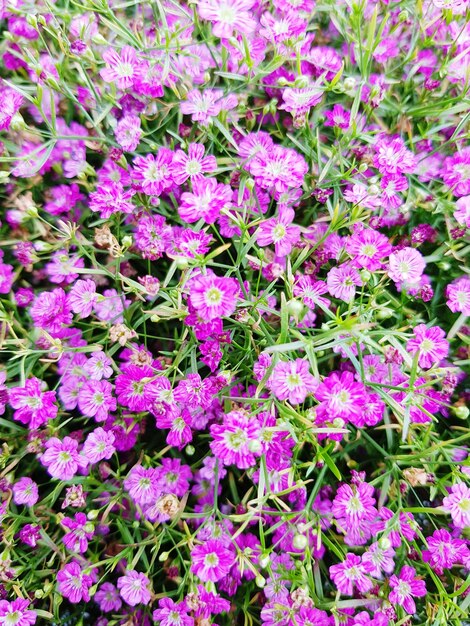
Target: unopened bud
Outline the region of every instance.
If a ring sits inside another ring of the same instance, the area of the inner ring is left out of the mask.
[[[293,539],[293,545],[296,550],[303,550],[307,547],[308,543],[307,537],[305,535],[297,534],[296,534]]]

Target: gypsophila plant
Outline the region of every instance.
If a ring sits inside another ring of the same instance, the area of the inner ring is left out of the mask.
[[[470,603],[470,427],[465,386],[470,356],[470,274],[468,265],[470,217],[470,1],[466,0],[3,0],[0,4],[0,181],[1,185],[0,276],[0,626],[118,626],[467,626]]]

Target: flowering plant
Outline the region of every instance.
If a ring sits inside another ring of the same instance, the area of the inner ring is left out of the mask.
[[[464,625],[470,603],[470,502],[466,373],[469,361],[470,276],[466,261],[470,223],[470,150],[469,145],[470,13],[468,0],[272,0],[128,0],[7,0],[1,3],[0,148],[2,207],[0,234],[0,523],[0,626],[54,624],[197,626],[243,624],[247,626]]]

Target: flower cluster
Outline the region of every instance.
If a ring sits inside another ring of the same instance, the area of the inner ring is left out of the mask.
[[[470,223],[470,149],[468,145],[468,96],[470,68],[470,24],[467,0],[369,0],[349,2],[304,0],[46,1],[0,1],[0,181],[2,188],[0,242],[0,625],[189,626],[256,624],[263,626],[386,626],[418,624],[467,624],[470,560],[470,515],[468,399],[470,280],[467,258]]]

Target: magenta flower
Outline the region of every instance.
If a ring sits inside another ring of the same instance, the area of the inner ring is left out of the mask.
[[[356,287],[363,284],[358,271],[351,264],[344,264],[330,269],[327,275],[327,285],[329,293],[335,297],[346,302],[350,302],[354,299],[356,292]]]
[[[363,229],[348,238],[345,245],[345,249],[352,258],[352,264],[357,267],[362,267],[370,271],[375,271],[379,269],[383,266],[382,260],[388,256],[392,252],[392,247],[387,237],[376,231],[371,229]]]
[[[370,521],[374,519],[377,513],[375,506],[375,499],[373,496],[374,491],[373,486],[360,480],[358,483],[352,485],[344,484],[339,487],[335,498],[333,501],[332,512],[334,516],[346,530],[357,525],[364,520]]]
[[[137,53],[135,49],[129,46],[124,46],[119,54],[114,48],[107,50],[101,55],[107,66],[101,70],[100,74],[104,81],[108,83],[115,83],[119,89],[125,89],[131,88],[139,72],[139,68],[140,62],[137,57]]]
[[[202,93],[195,88],[187,93],[186,100],[180,103],[180,109],[183,114],[192,114],[192,122],[198,122],[204,125],[208,125],[210,118],[218,115],[222,107],[223,91],[216,89],[205,89]]]
[[[451,568],[456,564],[462,564],[467,563],[470,557],[470,552],[465,541],[454,537],[445,529],[439,529],[434,532],[432,536],[426,538],[428,549],[422,551],[423,560],[429,563],[438,574],[442,575],[444,568]]]
[[[95,602],[97,602],[100,608],[104,612],[118,612],[122,606],[122,601],[116,588],[112,583],[105,582],[99,588],[93,598]]]
[[[50,475],[61,480],[69,480],[74,477],[79,469],[87,466],[87,460],[78,453],[78,442],[70,437],[66,436],[62,441],[55,437],[48,440],[45,445],[46,449],[40,458],[41,462],[47,469]]]
[[[470,279],[464,276],[458,279],[447,286],[446,291],[447,301],[447,305],[452,312],[460,312],[467,316],[470,316]]]
[[[14,387],[9,390],[9,401],[11,406],[14,410],[13,419],[22,423],[33,429],[37,429],[49,421],[57,416],[58,408],[56,404],[56,391],[43,391],[43,387],[44,383],[37,378],[33,377],[25,381],[24,387]]]
[[[389,583],[392,590],[389,595],[389,601],[403,607],[407,613],[412,614],[416,613],[416,606],[413,597],[424,597],[427,592],[424,580],[415,579],[416,572],[414,568],[410,566],[404,566],[401,571],[399,576],[391,575]]]
[[[219,184],[215,178],[207,178],[201,177],[193,180],[193,191],[183,193],[181,197],[181,202],[178,208],[178,212],[182,220],[189,223],[196,222],[202,218],[206,224],[213,224],[219,216],[222,209],[230,205],[232,196],[232,191],[229,185]]]
[[[287,256],[300,239],[300,228],[292,224],[295,216],[294,210],[290,208],[285,208],[280,210],[278,216],[264,221],[259,227],[257,233],[257,243],[261,246],[267,246],[274,243],[276,256]]]
[[[468,147],[453,155],[446,157],[443,164],[444,172],[442,176],[444,181],[448,187],[452,188],[454,195],[460,197],[470,195],[470,149]]]
[[[226,465],[235,465],[241,469],[245,469],[256,464],[256,457],[261,454],[260,429],[258,421],[242,411],[232,411],[224,416],[222,424],[215,424],[211,425],[210,430],[212,437],[210,447],[214,455]]]
[[[36,623],[37,615],[34,611],[26,609],[30,603],[28,599],[18,598],[10,602],[6,600],[0,600],[0,626],[31,626]]]
[[[161,146],[154,157],[153,153],[145,156],[138,156],[134,161],[132,173],[133,177],[138,183],[141,189],[145,194],[159,196],[164,192],[171,188],[173,184],[172,170],[173,152],[167,148]]]
[[[21,477],[13,486],[13,499],[16,504],[23,504],[29,506],[36,504],[39,498],[37,484],[31,479],[27,477]]]
[[[383,578],[383,573],[390,574],[392,573],[395,567],[394,559],[395,551],[392,547],[389,539],[383,538],[377,542],[373,542],[362,556],[362,562],[367,573],[373,577],[379,579]]]
[[[8,294],[10,291],[14,281],[14,269],[11,265],[0,262],[0,294]]]
[[[166,222],[164,217],[160,215],[144,215],[139,219],[135,233],[135,243],[137,248],[141,253],[143,258],[153,260],[160,258],[167,251],[170,246],[172,235],[172,229]]]
[[[123,483],[124,487],[135,502],[141,506],[148,504],[153,504],[160,494],[159,476],[157,470],[153,468],[145,468],[140,465],[136,465],[131,470]]]
[[[419,281],[425,268],[425,262],[421,254],[415,249],[410,247],[406,247],[391,254],[389,260],[389,267],[388,274],[393,281],[397,283],[415,283]]]
[[[85,382],[81,388],[78,398],[78,407],[82,414],[88,417],[94,417],[97,422],[104,422],[108,417],[110,412],[115,410],[117,406],[116,400],[112,395],[113,387],[111,383],[105,380],[95,381],[97,380],[91,380]]]
[[[360,557],[352,553],[348,553],[343,563],[330,566],[329,570],[331,578],[339,592],[344,595],[353,595],[353,590],[355,586],[360,593],[365,593],[371,589],[373,585],[372,581],[368,578]]]
[[[382,174],[398,174],[406,172],[409,173],[414,171],[417,162],[416,158],[410,151],[406,149],[404,142],[399,136],[387,136],[383,135],[376,143],[375,148],[374,166],[377,167]]]
[[[90,600],[89,590],[93,583],[93,577],[84,573],[77,561],[72,561],[61,568],[57,575],[58,589],[59,593],[69,600],[69,602],[76,604],[83,601],[88,603]]]
[[[235,279],[226,277],[219,277],[214,274],[208,274],[196,277],[190,281],[190,292],[189,299],[191,304],[195,309],[199,317],[205,320],[213,320],[217,318],[230,316],[235,310],[239,291],[239,287]]]
[[[64,517],[61,524],[70,530],[64,536],[62,540],[67,549],[73,552],[81,553],[85,553],[88,547],[88,541],[92,539],[94,532],[93,524],[87,520],[87,516],[83,513],[80,512],[75,514],[74,518]]]
[[[359,417],[363,410],[366,399],[366,391],[362,383],[356,382],[352,373],[346,371],[339,374],[334,372],[324,379],[319,385],[315,393],[316,399],[320,402],[320,406],[317,411],[327,413],[330,418],[340,418],[347,421],[353,417]]]
[[[100,213],[100,218],[107,219],[112,215],[120,212],[125,214],[129,214],[133,213],[135,208],[130,199],[134,196],[135,192],[133,189],[125,190],[121,182],[112,180],[102,185],[98,185],[96,189],[89,197],[89,207],[91,211]]]
[[[192,551],[191,556],[192,561],[191,570],[201,581],[205,582],[209,581],[216,582],[225,577],[229,572],[235,560],[235,553],[225,543],[218,539],[210,539],[203,544],[195,546]]]
[[[30,309],[31,316],[34,322],[38,327],[43,328],[52,334],[56,334],[66,325],[72,323],[72,315],[69,303],[68,304],[67,296],[62,288],[57,288],[51,291],[44,291],[36,297]]]
[[[194,622],[194,618],[190,617],[188,614],[189,609],[184,601],[182,602],[176,603],[170,598],[161,598],[158,604],[159,608],[154,611],[152,617],[154,621],[159,623],[162,626],[193,626]]]
[[[201,0],[197,6],[198,13],[202,19],[212,22],[212,32],[216,37],[228,39],[232,36],[234,32],[242,34],[250,34],[256,29],[256,21],[253,19],[251,10],[255,0]]]
[[[132,115],[125,115],[118,123],[115,130],[115,136],[116,140],[124,151],[135,151],[142,135],[141,124],[140,117]]]
[[[304,158],[292,149],[283,147],[284,146],[276,145],[268,151],[259,151],[254,158],[246,166],[255,179],[256,183],[265,189],[274,190],[281,193],[287,192],[291,188],[301,187],[304,181],[304,177],[308,170],[308,166]]]
[[[304,359],[298,358],[294,361],[281,361],[276,364],[269,380],[270,388],[273,394],[280,400],[289,400],[290,403],[295,405],[300,404],[304,401],[308,394],[315,392],[319,384],[317,380],[309,371],[309,362]]]
[[[123,369],[123,373],[116,376],[116,393],[118,398],[119,404],[129,408],[133,411],[141,412],[149,409],[155,397],[156,392],[152,383],[154,376],[154,371],[150,366],[144,365],[142,368],[136,365],[128,364]]]
[[[340,104],[336,104],[331,111],[325,111],[325,120],[324,125],[328,127],[336,127],[345,130],[349,128],[350,124],[350,112],[346,111]]]
[[[467,195],[458,199],[456,202],[456,209],[454,212],[454,216],[456,220],[460,225],[470,228],[470,195]]]
[[[100,461],[104,459],[110,459],[115,451],[114,443],[115,439],[115,436],[112,431],[106,431],[100,427],[89,433],[83,446],[83,454],[90,464],[98,463]]]
[[[421,368],[428,369],[437,364],[448,356],[449,348],[449,343],[445,338],[445,331],[438,326],[427,328],[425,324],[419,324],[412,330],[415,336],[408,341],[406,345],[407,350],[412,356],[419,352],[418,363]]]
[[[451,487],[451,493],[443,499],[443,509],[451,514],[453,522],[457,528],[463,528],[470,527],[470,489],[464,482],[459,482]]]
[[[138,604],[147,604],[151,601],[150,581],[146,575],[140,572],[134,570],[130,570],[123,576],[118,578],[117,585],[120,594],[124,601],[131,606],[135,606]]]
[[[91,315],[95,303],[97,298],[96,285],[94,281],[90,279],[76,281],[68,295],[68,302],[72,311],[80,316],[80,318],[85,318]]]
[[[217,163],[216,158],[212,155],[208,155],[204,156],[205,149],[203,144],[195,143],[188,144],[188,151],[187,155],[183,150],[177,150],[173,158],[171,171],[174,180],[178,185],[182,185],[188,178],[192,181],[203,177],[203,174],[215,171],[217,167]]]

